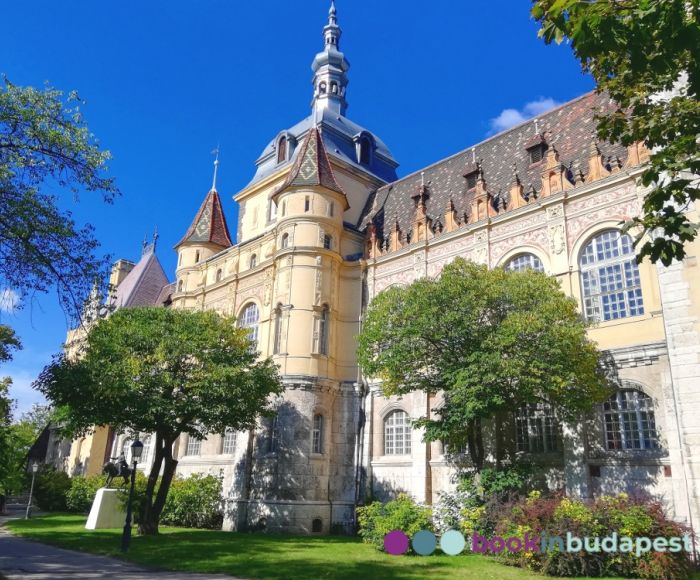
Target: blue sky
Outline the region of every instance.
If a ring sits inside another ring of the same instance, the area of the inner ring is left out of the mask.
[[[218,186],[230,226],[236,223],[236,208],[232,198],[253,176],[255,160],[269,140],[307,115],[312,93],[310,63],[322,46],[321,30],[326,21],[329,0],[244,2],[221,0],[175,0],[102,2],[37,0],[30,7],[18,1],[3,6],[3,50],[0,54],[0,72],[19,85],[40,85],[46,81],[65,91],[76,89],[86,102],[83,109],[91,129],[114,157],[109,167],[124,195],[112,206],[103,205],[96,197],[82,196],[78,203],[64,195],[64,203],[80,221],[94,224],[105,253],[117,258],[138,259],[142,238],[157,226],[160,234],[158,255],[172,280],[176,259],[172,247],[186,230],[211,182],[213,148],[220,144],[221,158]],[[399,174],[404,175],[465,148],[501,130],[594,88],[566,46],[546,46],[536,36],[537,26],[530,18],[528,0],[432,0],[337,0],[339,23],[343,29],[341,47],[351,61],[348,116],[382,137],[400,163]],[[18,413],[42,398],[29,385],[65,340],[66,322],[54,296],[46,294],[14,312],[4,312],[0,298],[0,320],[16,328],[25,346],[0,372],[14,378],[13,396],[18,400]]]

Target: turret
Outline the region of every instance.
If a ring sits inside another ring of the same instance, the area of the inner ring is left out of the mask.
[[[175,247],[178,253],[177,278],[177,285],[176,292],[188,291],[186,272],[215,254],[233,245],[231,239],[222,207],[220,197],[216,188],[216,176],[218,165],[218,156],[216,157],[214,173],[214,178],[212,186],[184,237]]]

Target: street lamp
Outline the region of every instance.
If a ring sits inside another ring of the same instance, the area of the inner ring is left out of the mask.
[[[142,454],[144,444],[137,439],[131,444],[131,456],[133,464],[131,475],[130,491],[129,492],[126,519],[123,531],[121,550],[123,552],[127,552],[129,548],[131,533],[132,511],[132,506],[135,483],[136,470],[138,462]]]
[[[39,467],[38,463],[35,461],[32,465],[32,477],[29,496],[28,502],[26,510],[25,519],[29,519],[31,516],[31,510],[33,491],[35,481],[35,477]]]

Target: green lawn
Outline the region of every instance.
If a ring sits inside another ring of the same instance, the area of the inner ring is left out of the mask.
[[[324,578],[362,580],[375,579],[474,578],[485,579],[544,578],[527,571],[498,564],[483,556],[470,554],[457,556],[435,555],[426,557],[410,556],[390,556],[352,538],[330,536],[318,537],[260,534],[245,534],[215,531],[174,528],[161,528],[161,535],[157,537],[132,537],[131,549],[126,558],[134,563],[161,568],[184,571],[222,573],[249,578],[269,579],[282,578]],[[89,531],[84,529],[85,518],[81,516],[56,514],[27,520],[12,520],[5,525],[16,535],[65,548],[119,557],[123,556],[119,551],[121,530],[105,530]]]

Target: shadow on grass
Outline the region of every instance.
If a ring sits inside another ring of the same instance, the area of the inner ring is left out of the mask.
[[[158,537],[133,537],[127,560],[152,567],[195,572],[222,573],[249,578],[269,579],[320,578],[350,580],[378,578],[411,580],[429,577],[442,578],[520,578],[535,577],[530,573],[519,569],[502,566],[478,555],[451,556],[437,555],[428,557],[406,556],[390,556],[360,542],[354,538],[327,536],[317,537],[264,534],[248,534],[203,530],[164,528]],[[65,548],[121,557],[119,550],[121,530],[84,530],[84,517],[68,515],[53,515],[33,520],[12,522],[9,526],[16,534]]]

